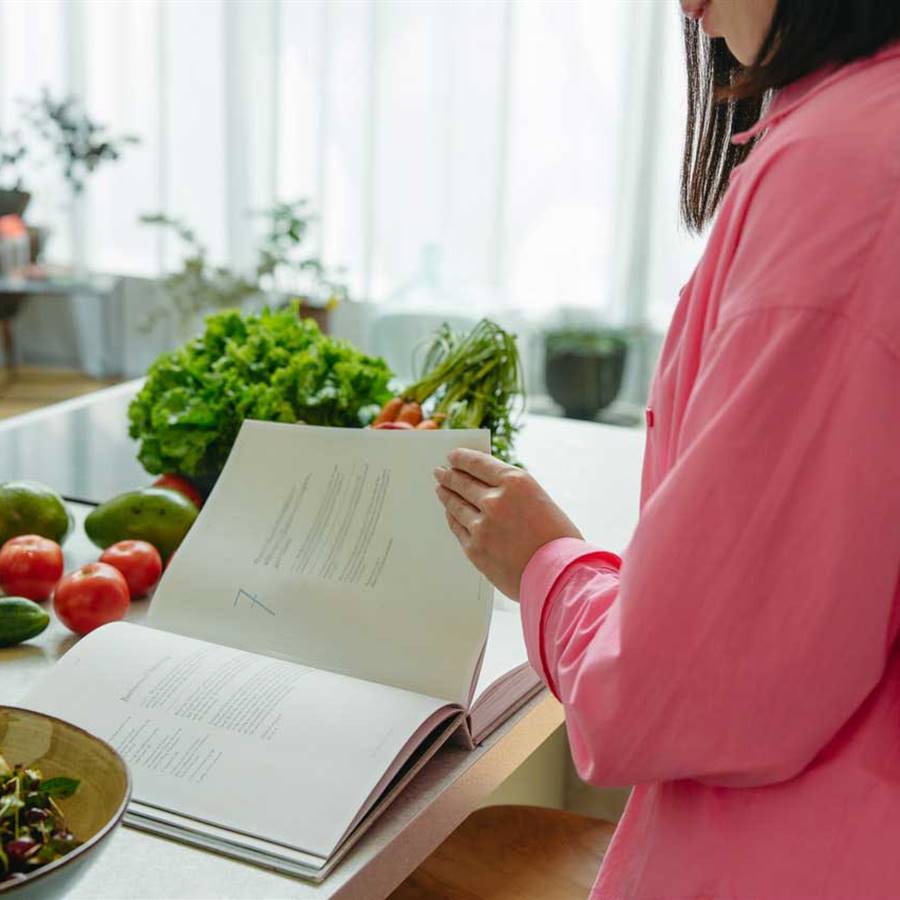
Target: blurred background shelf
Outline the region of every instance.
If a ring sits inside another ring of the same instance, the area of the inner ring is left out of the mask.
[[[30,334],[33,329],[28,323],[33,319],[59,324],[60,313],[68,312],[71,305],[59,302],[76,297],[101,297],[110,293],[116,285],[116,279],[110,276],[89,276],[50,271],[38,277],[0,276],[0,329],[5,366],[8,373],[13,373],[20,361],[19,342],[17,338],[18,320],[27,309],[29,314],[26,318],[26,334]],[[36,302],[58,303],[56,309],[45,309],[29,310],[30,305]],[[99,335],[101,345],[109,338],[104,334]]]

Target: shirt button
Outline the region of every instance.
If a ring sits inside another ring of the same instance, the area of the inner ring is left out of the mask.
[[[654,424],[654,410],[650,407],[645,408],[645,414],[646,424],[648,428],[652,428]]]

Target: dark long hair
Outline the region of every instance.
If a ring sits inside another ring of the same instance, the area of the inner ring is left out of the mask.
[[[690,230],[698,232],[711,220],[725,192],[731,171],[749,155],[756,141],[739,146],[731,144],[731,136],[752,126],[764,111],[772,92],[828,64],[842,64],[870,55],[900,37],[900,0],[778,0],[770,28],[752,65],[744,66],[730,53],[723,38],[708,39],[696,20],[685,19],[684,33],[688,79],[688,113],[682,169],[681,206],[683,219]]]

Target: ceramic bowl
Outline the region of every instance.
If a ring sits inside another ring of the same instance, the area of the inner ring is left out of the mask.
[[[122,820],[131,792],[131,779],[125,762],[111,746],[76,726],[51,716],[15,707],[0,706],[0,752],[10,766],[20,763],[40,770],[44,778],[67,776],[80,780],[80,785],[72,797],[57,801],[62,809],[70,829],[82,843],[79,847],[57,860],[28,874],[25,878],[0,884],[0,898],[19,900],[47,900],[63,896],[98,857],[112,833]]]

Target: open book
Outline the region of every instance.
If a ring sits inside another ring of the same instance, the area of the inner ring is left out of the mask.
[[[209,500],[168,567],[152,601],[146,625],[107,624],[80,641],[27,697],[28,705],[78,724],[111,742],[130,764],[135,792],[126,819],[131,825],[319,881],[422,765],[450,737],[476,744],[539,690],[539,681],[528,665],[517,615],[493,609],[490,585],[471,567],[450,532],[434,493],[432,472],[455,446],[489,450],[489,434],[479,431],[390,432],[246,422]]]

